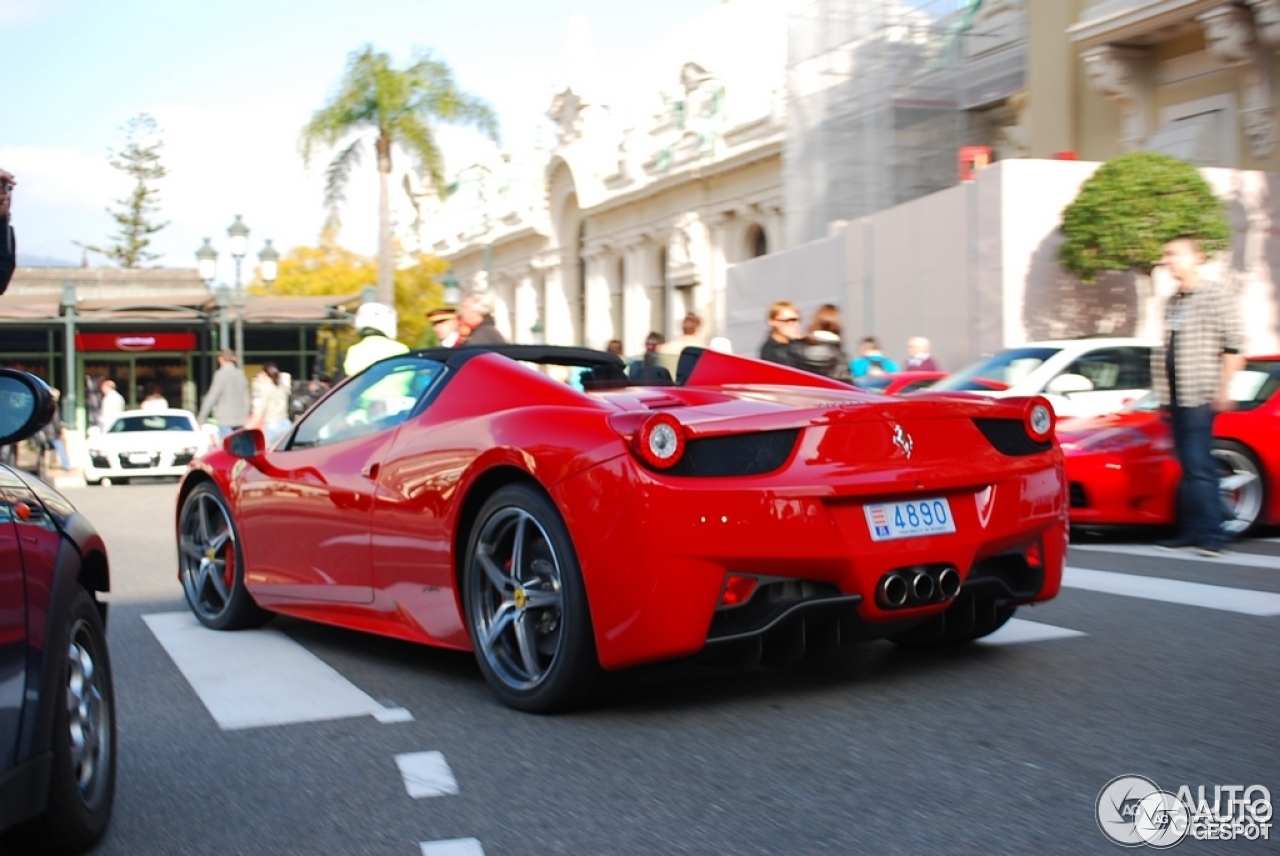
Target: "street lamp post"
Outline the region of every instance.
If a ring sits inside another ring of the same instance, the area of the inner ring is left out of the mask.
[[[241,263],[247,253],[249,229],[242,219],[241,215],[237,214],[233,223],[227,230],[230,241],[230,251],[235,263],[235,274],[233,300],[236,310],[236,346],[237,362],[243,371],[244,365],[243,317],[245,299],[241,275]]]
[[[446,305],[451,306],[457,306],[460,296],[460,282],[451,270],[445,273],[441,279],[441,283],[443,290],[443,298]]]
[[[60,418],[63,424],[76,427],[76,410],[77,396],[75,326],[77,296],[75,282],[67,281],[63,286],[60,304],[64,314],[65,330],[64,334],[65,340],[64,384],[61,399],[62,413]]]
[[[203,244],[196,252],[198,275],[207,288],[212,289],[213,283],[216,277],[218,252],[212,247],[210,238],[206,237]],[[225,292],[225,288],[215,289],[215,299],[218,309],[219,331],[218,348],[223,349],[228,347],[228,327],[227,308],[228,302]]]
[[[269,289],[277,279],[279,268],[278,264],[280,256],[273,246],[271,239],[267,239],[264,247],[258,254],[262,279]]]

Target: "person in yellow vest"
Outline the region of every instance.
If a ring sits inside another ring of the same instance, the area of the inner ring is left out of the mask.
[[[348,349],[344,358],[343,369],[347,376],[355,375],[374,363],[387,358],[407,353],[410,348],[395,339],[396,327],[396,315],[392,308],[384,304],[374,302],[361,305],[355,313],[354,325],[362,338]]]

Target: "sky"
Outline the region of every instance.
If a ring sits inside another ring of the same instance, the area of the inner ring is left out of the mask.
[[[554,138],[545,113],[555,85],[565,74],[565,44],[572,20],[586,18],[606,90],[612,74],[639,63],[663,37],[717,4],[720,0],[366,0],[219,0],[0,0],[0,38],[5,61],[4,110],[0,114],[0,166],[17,177],[13,218],[22,261],[80,263],[81,251],[74,243],[104,244],[115,230],[106,208],[128,191],[130,181],[107,164],[108,151],[124,146],[123,124],[141,111],[156,117],[164,140],[163,161],[170,174],[160,182],[161,218],[171,224],[153,238],[159,266],[194,267],[194,253],[206,235],[220,251],[219,280],[233,280],[226,229],[239,213],[251,230],[246,280],[267,237],[281,250],[315,243],[324,218],[321,197],[326,151],[306,170],[297,151],[298,131],[336,88],[350,52],[368,43],[404,64],[420,49],[450,64],[460,87],[489,101],[499,116],[504,148],[522,152]],[[376,175],[370,155],[352,179],[341,241],[358,252],[376,251]],[[447,172],[466,166],[485,141],[471,131],[441,132]]]

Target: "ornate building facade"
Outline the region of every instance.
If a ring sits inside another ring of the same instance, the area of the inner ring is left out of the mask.
[[[497,326],[511,341],[578,343],[602,349],[611,338],[622,340],[626,353],[638,353],[652,330],[671,337],[688,311],[702,316],[705,335],[724,328],[726,267],[731,263],[781,249],[784,240],[782,154],[785,120],[786,4],[767,0],[725,0],[654,49],[650,75],[632,82],[649,95],[638,104],[626,104],[596,90],[588,75],[569,76],[556,90],[547,109],[557,134],[553,148],[523,159],[506,154],[462,170],[446,203],[422,199],[422,246],[447,259],[466,290],[491,290],[497,298]]]

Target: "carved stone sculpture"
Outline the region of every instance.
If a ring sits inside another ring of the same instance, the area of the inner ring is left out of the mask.
[[[1260,44],[1253,16],[1245,7],[1233,5],[1212,8],[1196,17],[1204,29],[1207,51],[1217,60],[1240,69],[1242,81],[1241,120],[1252,154],[1259,158],[1266,158],[1275,148],[1275,137],[1271,77],[1272,53]]]
[[[1148,64],[1148,55],[1145,49],[1124,47],[1113,45],[1102,45],[1083,52],[1081,56],[1089,83],[1096,92],[1119,103],[1122,111],[1121,145],[1126,151],[1139,148],[1147,137],[1146,116],[1151,87]]]

